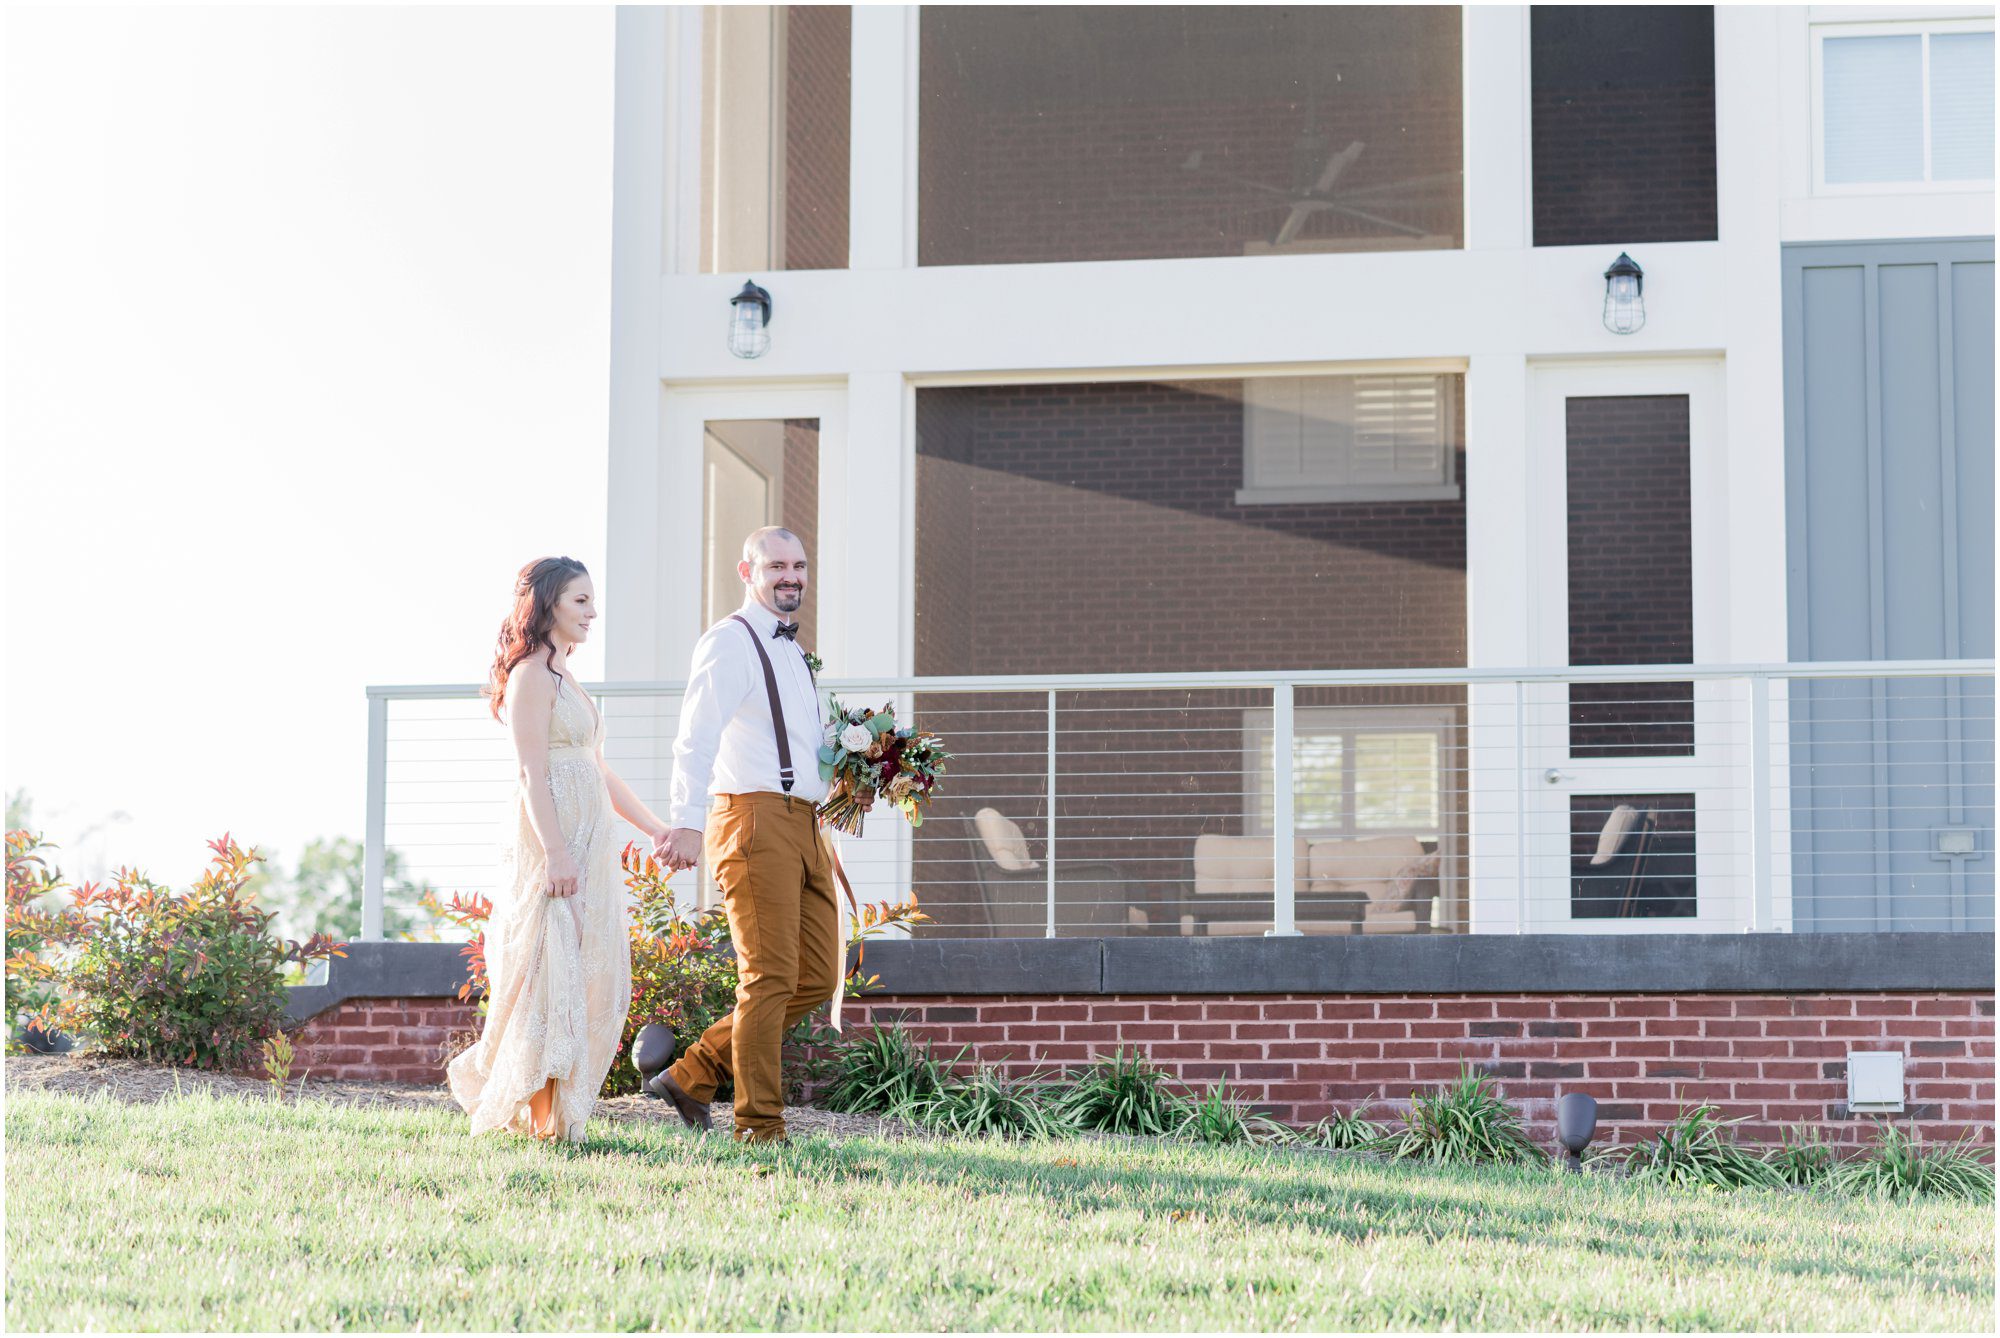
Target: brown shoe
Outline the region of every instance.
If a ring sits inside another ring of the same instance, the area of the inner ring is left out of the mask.
[[[709,1103],[697,1101],[684,1091],[671,1077],[669,1071],[663,1070],[644,1083],[643,1090],[646,1095],[669,1102],[688,1126],[704,1132],[712,1130],[713,1122],[709,1112]]]

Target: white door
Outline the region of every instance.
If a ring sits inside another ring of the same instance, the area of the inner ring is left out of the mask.
[[[1608,364],[1549,363],[1532,367],[1528,456],[1529,626],[1533,663],[1577,668],[1719,663],[1727,659],[1727,519],[1720,362],[1703,360]],[[1522,909],[1529,932],[1679,932],[1741,928],[1749,910],[1744,892],[1745,824],[1740,818],[1743,696],[1731,683],[1667,678],[1635,683],[1527,684],[1521,742],[1526,888]]]

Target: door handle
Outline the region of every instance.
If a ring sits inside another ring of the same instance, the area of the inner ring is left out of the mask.
[[[1555,768],[1549,768],[1543,772],[1542,778],[1547,784],[1554,785],[1574,778],[1571,776]]]

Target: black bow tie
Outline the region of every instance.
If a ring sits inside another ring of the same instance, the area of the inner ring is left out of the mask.
[[[780,622],[776,626],[772,634],[774,639],[781,638],[795,642],[800,624]]]

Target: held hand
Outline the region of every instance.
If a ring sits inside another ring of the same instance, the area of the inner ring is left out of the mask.
[[[678,828],[667,832],[661,844],[660,853],[663,862],[673,871],[695,867],[699,862],[702,846],[702,834],[698,829]]]
[[[580,871],[575,861],[566,850],[560,850],[548,860],[546,893],[554,898],[566,898],[576,895],[580,879]]]
[[[871,811],[877,797],[876,792],[868,791],[861,798],[858,805],[863,814]]]

